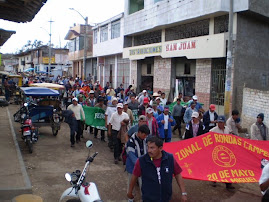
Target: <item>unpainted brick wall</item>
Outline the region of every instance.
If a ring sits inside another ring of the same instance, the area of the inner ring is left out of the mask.
[[[196,95],[198,96],[198,100],[199,102],[204,103],[204,107],[203,107],[206,111],[209,107],[210,103],[210,98],[211,80],[211,68],[212,60],[210,59],[197,59],[196,62],[196,80],[195,87]]]
[[[244,88],[243,91],[242,115],[241,117],[242,119],[242,126],[246,128],[250,131],[250,126],[254,123],[256,122],[256,118],[259,113],[264,113],[264,122],[269,128],[269,91],[264,91],[248,88]]]
[[[171,83],[171,58],[154,57],[154,73],[153,88],[154,92],[157,92],[159,90],[166,93],[166,98],[167,98],[170,91]]]

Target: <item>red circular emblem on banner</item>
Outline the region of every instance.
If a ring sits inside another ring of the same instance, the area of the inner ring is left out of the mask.
[[[215,164],[222,167],[233,167],[236,163],[236,159],[234,153],[228,148],[224,146],[220,145],[219,145],[215,147],[212,153],[212,158]]]

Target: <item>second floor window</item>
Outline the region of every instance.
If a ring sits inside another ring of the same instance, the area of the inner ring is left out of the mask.
[[[111,39],[117,38],[120,37],[120,20],[116,21],[115,21],[111,23]]]
[[[98,39],[97,41],[98,38],[97,33],[98,35],[98,29],[95,29],[93,34],[94,36],[93,35],[94,38],[93,43],[96,44],[97,44]]]
[[[108,25],[104,25],[106,26],[102,26],[100,29],[100,42],[103,42],[108,40]]]

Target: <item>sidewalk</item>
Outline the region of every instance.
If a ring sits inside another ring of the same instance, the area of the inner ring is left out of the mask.
[[[1,167],[0,178],[2,182],[0,185],[0,201],[10,200],[14,197],[21,194],[27,193],[31,193],[32,189],[30,181],[24,165],[24,164],[20,150],[12,124],[11,118],[13,118],[12,114],[9,113],[8,107],[0,108],[0,150],[1,148],[0,157],[0,163]]]

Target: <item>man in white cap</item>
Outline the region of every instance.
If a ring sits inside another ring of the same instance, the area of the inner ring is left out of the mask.
[[[156,92],[154,92],[152,96],[153,98],[150,102],[151,107],[153,103],[153,102],[157,100],[155,99],[161,95]]]
[[[112,103],[111,105],[107,107],[105,114],[105,125],[108,129],[109,125],[109,122],[113,113],[115,113],[117,110],[116,106],[118,102],[117,98],[113,97],[112,99]],[[108,136],[108,146],[113,152],[113,146],[112,137],[110,136]]]
[[[119,162],[121,160],[120,155],[122,151],[121,143],[121,139],[118,138],[118,134],[122,125],[128,125],[129,119],[129,117],[127,113],[123,112],[123,105],[122,103],[118,103],[117,106],[117,112],[113,113],[109,122],[108,133],[109,136],[112,136],[113,143],[114,149],[114,160],[115,164],[118,164],[118,160]]]
[[[139,98],[139,102],[141,106],[142,105],[144,100],[144,98],[148,98],[149,100],[149,98],[148,94],[146,90],[144,90],[143,89],[142,94]]]
[[[193,101],[189,102],[189,108],[191,104],[191,102],[194,102],[196,104],[195,107],[198,112],[202,111],[203,113],[204,111],[201,104],[198,102],[198,98],[195,94],[192,98],[192,100]]]
[[[191,138],[196,137],[205,133],[205,127],[201,121],[199,119],[199,113],[197,112],[193,112],[191,118],[192,116],[192,119],[186,126],[185,136],[184,139],[188,139]]]
[[[67,110],[69,110],[73,111],[77,121],[77,126],[78,128],[76,136],[76,141],[77,143],[80,142],[80,137],[82,136],[83,132],[83,127],[82,129],[83,123],[84,119],[85,121],[85,116],[82,106],[78,104],[78,100],[77,98],[73,98],[72,100],[72,104],[68,106]],[[74,142],[73,141],[71,146],[74,146]],[[81,119],[82,117],[82,121]]]

